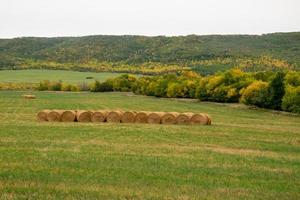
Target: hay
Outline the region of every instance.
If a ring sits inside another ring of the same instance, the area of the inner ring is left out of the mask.
[[[106,111],[94,111],[93,113],[92,111],[91,120],[93,122],[105,122],[106,120],[106,119],[108,112]]]
[[[205,113],[205,114],[208,119],[207,125],[211,125],[212,120],[210,115],[209,115]]]
[[[176,119],[179,114],[176,112],[167,112],[169,113],[164,113],[161,118],[161,123],[164,124],[176,124],[177,120],[176,122]]]
[[[67,110],[65,111],[63,111],[61,115],[61,121],[64,122],[74,122],[76,119],[76,113],[75,111]]]
[[[23,98],[28,99],[35,99],[37,97],[34,95],[23,95],[22,94]]]
[[[81,111],[77,111],[76,114],[76,118],[78,122],[91,122],[91,117],[92,113],[89,111],[85,111],[79,110]]]
[[[136,112],[134,111],[127,111],[125,112],[124,112],[121,118],[121,122],[124,123],[134,123],[135,121]]]
[[[121,122],[121,120],[123,112],[121,111],[112,111],[108,112],[107,116],[106,121],[112,123],[117,123]]]
[[[47,114],[51,111],[49,110],[43,110],[39,112],[38,112],[37,116],[37,120],[40,121],[48,121],[47,118]]]
[[[161,117],[166,113],[162,112],[151,112],[150,114],[149,112],[148,119],[148,123],[153,124],[160,124],[161,122]]]
[[[81,122],[97,122],[134,123],[139,123],[162,124],[192,124],[211,125],[212,118],[208,114],[204,113],[199,113],[195,114],[193,113],[161,112],[153,112],[139,111],[141,112],[129,111],[124,112],[122,111],[104,111],[106,110],[92,111],[94,112],[79,110],[81,111],[63,110],[43,110],[37,113],[37,121],[45,121],[56,122],[60,121],[65,122],[72,122],[76,121]]]
[[[179,124],[190,124],[192,116],[193,116],[193,113],[181,113],[177,116],[176,120],[178,125]]]
[[[135,122],[138,123],[147,123],[148,121],[148,113],[143,111],[139,112],[138,112],[135,117]]]
[[[56,122],[61,121],[61,115],[63,111],[59,110],[51,110],[47,115],[47,120],[51,122]]]
[[[206,115],[201,113],[197,114],[194,114],[191,118],[190,123],[193,124],[197,124],[206,125],[208,123],[208,119]]]

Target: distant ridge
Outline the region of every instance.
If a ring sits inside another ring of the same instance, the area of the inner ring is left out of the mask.
[[[136,65],[149,62],[169,64],[188,65],[193,62],[208,60],[230,58],[257,58],[263,56],[267,56],[276,59],[283,60],[299,68],[300,64],[300,32],[292,32],[290,33],[277,33],[258,35],[204,35],[200,36],[196,35],[180,36],[137,36],[129,35],[117,36],[103,35],[72,37],[55,37],[51,38],[41,37],[28,37],[9,39],[0,39],[0,68],[17,68],[20,66],[30,65],[31,62],[41,62],[46,63],[50,62],[62,64],[68,63],[69,64],[80,65],[103,62],[132,64]]]

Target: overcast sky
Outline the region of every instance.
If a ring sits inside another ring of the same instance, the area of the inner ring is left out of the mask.
[[[106,34],[121,35],[125,34],[136,35],[181,35],[196,34],[200,35],[205,34],[258,34],[274,32],[283,32],[300,31],[300,0],[0,0],[0,38],[7,38],[25,36],[76,36],[102,34]]]

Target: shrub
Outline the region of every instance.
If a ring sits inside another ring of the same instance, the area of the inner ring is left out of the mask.
[[[146,95],[149,90],[149,84],[154,82],[151,77],[142,77],[138,79],[138,80],[133,83],[132,87],[132,91],[137,94],[141,94]],[[154,91],[153,94],[150,96],[153,96],[154,95]]]
[[[30,90],[35,89],[39,86],[37,84],[33,83],[15,83],[7,82],[9,83],[2,82],[4,83],[0,83],[0,90]]]
[[[300,86],[300,72],[296,72],[292,71],[290,72],[288,72],[285,77],[285,84],[288,85],[295,87]]]
[[[44,81],[40,81],[39,86],[38,85],[37,90],[42,91],[49,90],[50,86],[50,81],[48,80],[42,80]]]
[[[63,83],[62,86],[61,90],[64,91],[71,91],[71,86],[72,88],[71,84],[69,84]]]
[[[109,80],[106,81],[102,83],[98,82],[100,81],[95,81],[95,82],[91,89],[92,92],[108,92],[113,91],[113,82]]]
[[[289,86],[286,88],[286,92],[282,100],[282,109],[286,111],[297,113],[300,113],[300,86],[296,87]]]
[[[208,100],[209,96],[208,92],[206,88],[207,82],[208,84],[208,78],[202,78],[200,81],[198,86],[197,86],[195,95],[197,99],[198,98],[200,100]]]
[[[57,81],[59,82],[52,82],[48,88],[48,90],[55,91],[61,91],[62,89],[62,81]]]
[[[116,78],[112,80],[113,86],[113,90],[116,91],[131,91],[131,87],[132,88],[134,83],[136,80],[135,76],[130,75],[126,74],[122,75],[121,76]]]
[[[76,92],[81,91],[80,86],[78,85],[71,85],[71,88],[70,88],[72,92]]]
[[[95,81],[93,85],[91,86],[90,91],[93,92],[100,92],[100,89],[98,88],[102,87],[100,85],[102,84],[98,81]]]
[[[227,95],[229,88],[230,87],[222,85],[218,87],[216,87],[212,92],[211,90],[209,99],[210,101],[221,102],[227,102]]]
[[[241,94],[242,94],[241,98],[241,102],[248,105],[255,105],[261,107],[267,107],[269,106],[268,101],[269,103],[269,84],[266,82],[260,81],[256,81],[251,84],[245,89],[241,90]]]
[[[228,88],[226,97],[226,101],[229,102],[238,102],[240,97],[239,91],[235,88]]]

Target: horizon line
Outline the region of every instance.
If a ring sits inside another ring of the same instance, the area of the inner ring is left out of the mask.
[[[64,35],[58,36],[60,35],[54,36],[29,36],[31,35],[26,36],[22,36],[4,37],[0,37],[0,39],[11,39],[30,38],[77,38],[82,37],[101,36],[127,36],[146,37],[180,37],[193,36],[191,35],[198,36],[260,36],[272,34],[283,34],[296,33],[300,33],[300,29],[299,31],[282,31],[276,32],[256,33],[223,33],[225,34],[219,33],[200,34],[190,33],[192,34],[167,35],[159,34],[155,35],[131,34],[95,34],[77,35]]]

